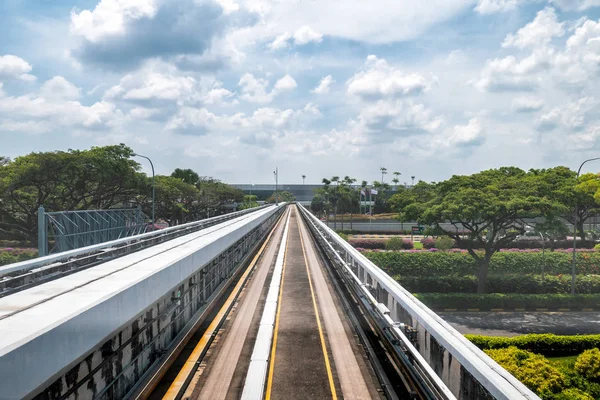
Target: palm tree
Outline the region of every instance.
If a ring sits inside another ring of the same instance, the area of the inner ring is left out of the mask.
[[[323,186],[324,184],[323,190],[326,196],[325,207],[324,206],[326,217],[326,222],[328,225],[329,209],[328,210],[329,201],[330,187],[331,181],[326,178],[322,179]]]
[[[353,202],[355,198],[354,189],[352,186],[356,181],[357,180],[348,176],[345,176],[343,181],[346,186],[347,189],[345,195],[349,210],[350,210],[351,218],[350,217],[351,231],[353,228]],[[342,228],[343,230],[343,226],[342,224]]]
[[[333,201],[334,212],[334,230],[336,230],[337,226],[337,206],[339,194],[339,187],[340,180],[339,176],[333,176],[330,181],[336,184],[336,185],[333,192],[333,197],[332,195],[334,202]]]
[[[382,173],[382,178],[381,182],[384,182],[384,175],[387,174],[387,168],[383,167],[380,167],[381,175]]]
[[[302,175],[303,183],[304,186],[306,175]]]
[[[392,181],[396,186],[394,190],[397,190],[397,186],[399,182],[399,176],[402,174],[399,172],[393,172],[394,178]]]

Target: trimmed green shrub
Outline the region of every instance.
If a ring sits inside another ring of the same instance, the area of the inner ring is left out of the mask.
[[[486,350],[485,352],[504,368],[532,390],[545,399],[552,399],[553,395],[561,392],[565,386],[565,374],[554,366],[543,356],[511,346],[505,349]]]
[[[600,251],[600,244],[596,244],[594,247],[594,248],[596,251]]]
[[[545,275],[543,279],[541,275],[531,274],[505,274],[503,275],[489,275],[487,281],[487,292],[492,293],[516,293],[531,294],[562,293],[566,294],[570,293],[571,275]],[[438,276],[424,275],[426,276],[397,276],[393,277],[405,288],[412,293],[477,293],[477,279],[475,275],[457,276],[458,275]],[[600,275],[578,275],[576,282],[576,292],[580,294],[591,294],[600,293]]]
[[[467,334],[465,337],[478,347],[483,350],[506,348],[512,346],[549,357],[561,357],[578,355],[587,350],[600,346],[600,334],[596,335],[570,335],[566,336],[550,334],[530,334],[513,337],[499,337]]]
[[[585,351],[579,355],[575,364],[575,371],[579,374],[592,381],[600,382],[600,350],[597,348],[593,348]]]
[[[600,308],[600,294],[569,295],[565,294],[484,294],[448,293],[420,293],[415,295],[415,297],[431,308],[437,310],[451,308],[459,309],[478,308],[482,310],[487,310],[495,308],[513,309],[518,308],[532,309],[541,308],[555,309],[560,308],[568,308],[577,310],[584,308]]]
[[[477,268],[474,258],[466,252],[440,252],[421,251],[417,252],[366,252],[365,256],[392,276],[398,275],[402,276],[453,275],[476,275]],[[498,252],[492,257],[490,267],[490,274],[541,274],[543,257],[541,252]],[[556,275],[561,274],[570,274],[572,254],[568,252],[547,252],[545,256],[545,273]],[[600,252],[582,252],[577,254],[577,265],[579,274],[600,274]],[[354,247],[368,248],[362,243]]]
[[[343,240],[348,241],[348,235],[340,231],[341,232],[336,232]]]
[[[371,249],[385,249],[385,241],[383,240],[369,239],[349,239],[349,241],[348,241],[352,246],[356,248]]]
[[[397,237],[391,237],[385,244],[386,251],[387,250],[399,250],[403,249],[403,241],[401,238]]]
[[[454,240],[451,238],[447,236],[442,236],[438,238],[437,238],[435,242],[435,248],[436,248],[442,251],[446,251],[450,249],[454,246]]]

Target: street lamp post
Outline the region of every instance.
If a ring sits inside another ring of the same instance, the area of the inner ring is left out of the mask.
[[[576,198],[575,201],[575,211],[573,233],[573,244],[572,267],[572,273],[571,290],[571,294],[575,296],[576,262],[576,244],[577,234],[578,212],[578,203]],[[581,170],[584,164],[588,162],[593,161],[600,160],[600,156],[599,158],[594,158],[586,160],[581,164],[577,172],[576,181],[576,185],[580,174]]]
[[[278,172],[278,168],[277,166],[275,171],[273,171],[274,175],[275,183],[275,198],[276,206],[278,206]]]
[[[302,175],[303,183],[304,186],[305,182],[306,175]]]
[[[135,153],[131,155],[134,156],[141,157],[147,159],[150,163],[152,171],[152,229],[154,229],[155,219],[155,172],[153,164],[150,158],[146,156]]]

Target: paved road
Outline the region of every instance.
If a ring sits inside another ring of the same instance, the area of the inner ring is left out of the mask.
[[[461,333],[479,334],[508,337],[532,333],[552,333],[562,335],[587,334],[600,334],[600,312],[454,312],[448,313],[442,312],[438,314],[442,317]]]

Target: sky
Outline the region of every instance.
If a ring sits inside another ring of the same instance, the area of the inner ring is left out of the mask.
[[[0,10],[0,155],[14,158],[31,152],[74,149],[122,143],[153,160],[157,174],[170,174],[174,168],[192,168],[203,176],[211,176],[230,183],[272,183],[275,166],[279,168],[279,181],[287,183],[319,183],[323,177],[349,176],[359,180],[381,180],[380,167],[388,168],[387,182],[400,171],[400,182],[445,180],[454,174],[467,174],[511,164],[526,169],[564,165],[576,170],[583,160],[600,155],[600,0],[177,0],[2,0]],[[151,171],[145,159],[139,159],[145,171]]]

